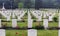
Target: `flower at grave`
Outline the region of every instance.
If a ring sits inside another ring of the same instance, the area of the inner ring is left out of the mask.
[[[7,23],[3,23],[2,26],[5,27],[7,26]]]
[[[20,33],[16,32],[16,35]]]

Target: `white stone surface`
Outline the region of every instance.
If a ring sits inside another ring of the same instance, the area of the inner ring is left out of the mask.
[[[43,25],[46,30],[48,27],[48,19],[43,19]]]
[[[51,13],[53,12],[49,13],[49,21],[53,21],[53,18],[56,13]]]
[[[0,21],[0,27],[2,27],[1,22],[1,18]]]
[[[49,17],[49,21],[53,21],[53,19],[50,15]]]
[[[30,12],[28,12],[28,28],[32,28],[33,19],[32,21],[31,17]]]
[[[60,36],[60,30],[58,30],[58,36]]]
[[[5,29],[0,29],[0,36],[6,36]]]
[[[58,24],[59,28],[60,28],[60,12],[59,14],[59,26]],[[58,36],[60,36],[60,29],[58,31]]]
[[[17,19],[12,19],[12,25],[13,29],[15,27],[17,27]]]
[[[43,18],[46,18],[47,16],[46,12],[43,13]]]
[[[12,18],[15,18],[15,14],[16,13],[12,12]]]
[[[60,12],[59,14],[59,28],[60,26]]]
[[[28,28],[32,28],[32,26],[33,20],[28,20]]]
[[[37,36],[37,30],[33,29],[29,29],[31,30],[28,30],[28,36]]]
[[[41,12],[39,16],[38,14],[38,21],[42,21],[42,14]]]
[[[10,20],[10,16],[8,16],[7,19],[8,22]]]

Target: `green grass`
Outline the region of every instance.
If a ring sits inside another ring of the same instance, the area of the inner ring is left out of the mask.
[[[6,36],[22,36],[24,35],[25,36],[29,35],[28,34],[27,30],[6,30]],[[58,36],[58,30],[37,30],[37,36]],[[49,27],[57,27],[58,26],[58,22],[49,22]],[[18,26],[21,27],[27,26],[28,25],[27,22],[18,22]],[[37,26],[35,25],[39,23],[37,22],[33,22],[33,27]],[[11,26],[11,21],[9,24],[9,21],[7,27],[8,25]],[[43,24],[43,22],[39,22],[41,23],[42,26]],[[16,32],[18,32],[18,34],[16,35]]]
[[[28,34],[27,30],[6,30],[6,36],[24,36],[22,35],[27,36]],[[56,30],[37,30],[37,36],[58,36],[58,31]],[[15,33],[18,32],[18,34]]]
[[[22,35],[27,36],[27,30],[6,30],[6,36],[24,36]],[[17,33],[19,34],[16,34]]]
[[[58,31],[56,30],[38,30],[38,36],[58,36]]]

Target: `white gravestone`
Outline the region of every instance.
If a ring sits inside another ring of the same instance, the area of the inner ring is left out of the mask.
[[[12,12],[12,18],[15,18],[15,12]]]
[[[42,21],[42,14],[41,12],[39,16],[38,14],[38,21]]]
[[[46,30],[48,27],[48,19],[43,19],[43,25]]]
[[[52,13],[49,13],[49,21],[53,21],[52,17]]]
[[[9,11],[7,11],[7,21],[9,21],[11,16],[11,12]]]
[[[32,20],[28,20],[28,28],[32,28],[32,26],[33,20],[31,19]]]
[[[49,13],[49,21],[53,21],[53,18],[56,13]]]
[[[8,16],[7,19],[8,22],[10,20],[10,16]]]
[[[5,31],[4,29],[0,29],[0,36],[6,36]]]
[[[1,18],[0,21],[0,27],[2,27],[1,22]]]
[[[60,28],[58,31],[58,36],[60,36]]]
[[[31,30],[28,30],[28,36],[37,36],[37,30],[33,29],[29,29]]]
[[[43,17],[44,18],[48,17],[47,16],[46,12],[42,13],[44,14]]]
[[[60,27],[60,12],[59,14],[59,29]],[[60,36],[60,28],[58,31],[58,36]]]
[[[12,25],[13,29],[15,27],[17,27],[17,19],[12,19]]]
[[[50,15],[49,17],[49,21],[53,21],[52,17]]]
[[[32,24],[33,20],[32,21],[31,16],[29,12],[28,13],[28,28],[32,28]]]

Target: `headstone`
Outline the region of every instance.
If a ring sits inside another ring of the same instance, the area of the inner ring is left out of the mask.
[[[52,13],[49,13],[49,21],[53,21],[52,17]]]
[[[37,30],[33,29],[29,29],[28,32],[28,36],[37,36]]]
[[[60,26],[60,12],[59,14],[59,28]]]
[[[10,16],[8,16],[7,19],[8,22],[10,20]]]
[[[11,12],[9,11],[6,12],[7,17],[7,21],[9,21],[11,16]]]
[[[42,21],[42,15],[41,11],[39,15],[38,13],[38,21]]]
[[[2,27],[1,22],[1,18],[0,21],[0,27]]]
[[[5,31],[4,29],[0,29],[0,36],[6,36]]]
[[[12,19],[12,26],[13,28],[17,27],[17,19]]]
[[[58,36],[60,36],[60,30],[58,30]]]
[[[42,21],[42,16],[39,16],[38,20],[36,21]]]
[[[49,13],[49,21],[53,21],[53,18],[56,13]]]
[[[44,14],[43,17],[44,18],[48,17],[47,16],[45,11],[43,14]]]
[[[59,29],[60,27],[60,12],[59,14]],[[58,36],[60,36],[60,28],[58,31]]]
[[[46,19],[43,19],[43,24],[45,29],[49,28],[48,27],[48,19],[44,18]]]
[[[31,16],[29,12],[28,13],[28,28],[32,28],[32,24],[33,20],[32,21]]]
[[[50,15],[49,17],[49,21],[53,21],[53,19]]]
[[[12,12],[12,18],[15,18],[15,14],[16,13]]]
[[[32,26],[33,20],[31,19],[32,20],[28,20],[28,28],[32,28]]]

